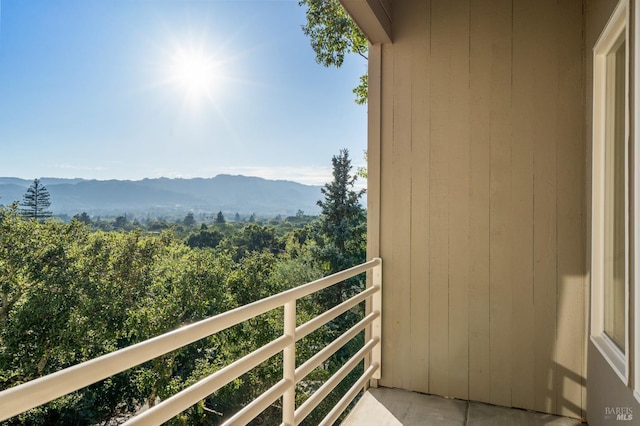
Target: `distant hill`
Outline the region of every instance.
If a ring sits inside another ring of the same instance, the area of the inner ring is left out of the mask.
[[[77,179],[42,178],[41,182],[45,185],[51,196],[51,211],[55,214],[64,214],[73,215],[83,212],[93,215],[113,216],[128,213],[156,216],[184,214],[189,211],[207,213],[218,212],[229,213],[273,215],[279,214],[292,215],[301,210],[308,214],[319,214],[319,207],[315,204],[322,197],[319,186],[312,186],[284,180],[271,180],[255,177],[223,175],[210,178],[178,179],[161,178],[136,181],[120,180],[110,180],[106,181]],[[0,204],[9,204],[14,201],[21,201],[26,190],[33,181],[10,177],[0,177]]]

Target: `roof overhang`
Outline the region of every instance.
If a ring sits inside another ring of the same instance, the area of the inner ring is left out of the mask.
[[[372,44],[386,43],[390,43],[392,39],[391,0],[339,0],[342,5]]]

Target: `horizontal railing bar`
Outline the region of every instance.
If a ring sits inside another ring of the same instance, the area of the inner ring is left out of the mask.
[[[375,363],[370,366],[367,369],[359,379],[354,384],[319,424],[321,426],[331,426],[339,417],[364,386],[367,381],[370,380],[374,373],[379,369],[379,363]]]
[[[300,381],[327,359],[364,329],[368,325],[372,323],[379,316],[379,312],[372,312],[332,342],[317,353],[296,369],[296,383]]]
[[[295,423],[297,424],[303,421],[320,402],[343,380],[372,349],[380,341],[374,337],[368,342],[351,358],[332,376],[313,394],[295,411]]]
[[[232,417],[225,421],[222,426],[239,425],[245,425],[255,418],[274,402],[276,400],[283,395],[287,388],[293,385],[290,381],[283,379],[250,403]]]
[[[271,297],[288,296],[280,305],[282,305],[287,301],[302,298],[323,289],[331,286],[367,271],[382,263],[380,258],[375,258],[367,262],[334,274],[300,286]]]
[[[260,364],[281,351],[287,346],[294,343],[292,336],[284,335],[276,339],[207,377],[201,380],[160,403],[152,408],[128,420],[125,425],[148,424],[160,424],[167,421],[173,417],[216,391],[222,387]]]
[[[279,307],[290,301],[301,298],[364,272],[380,264],[382,259],[375,258],[365,263],[278,294],[180,328],[137,344],[116,351],[0,392],[0,405],[3,409],[0,413],[0,421],[4,420],[121,372],[147,361],[177,349]]]
[[[370,296],[379,290],[379,287],[371,287],[356,295],[318,316],[296,328],[296,341],[300,340],[327,323],[363,301]]]

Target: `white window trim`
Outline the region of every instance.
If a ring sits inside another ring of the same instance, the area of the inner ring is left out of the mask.
[[[625,281],[625,348],[624,353],[604,332],[604,270],[603,266],[604,250],[604,182],[606,100],[606,57],[615,45],[621,34],[625,32],[626,60],[625,68],[629,70],[629,33],[628,29],[629,13],[628,0],[620,0],[593,49],[594,61],[593,88],[593,127],[592,150],[592,240],[591,267],[591,340],[626,386],[629,384],[629,275],[628,266]],[[629,81],[628,71],[626,72],[625,111],[625,141],[629,140],[629,107],[628,103]],[[627,193],[625,204],[626,250],[628,260],[629,246],[629,202]],[[625,166],[625,181],[629,182],[629,170]],[[625,143],[625,158],[628,158],[628,143]]]

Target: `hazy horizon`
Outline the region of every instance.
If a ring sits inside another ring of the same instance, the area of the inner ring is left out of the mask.
[[[238,173],[220,173],[213,176],[197,176],[185,178],[186,177],[171,177],[165,176],[151,177],[147,177],[136,179],[101,178],[66,177],[50,176],[36,176],[32,177],[12,176],[8,176],[0,175],[0,180],[5,179],[18,179],[27,182],[31,182],[36,179],[43,180],[67,180],[72,181],[76,180],[85,181],[101,181],[99,182],[110,181],[137,182],[147,180],[163,179],[172,180],[195,180],[199,179],[204,180],[214,179],[220,176],[229,176],[236,177],[255,178],[276,181],[283,181],[296,183],[304,185],[317,186],[322,186],[328,181],[316,184],[302,182],[291,179],[279,178],[277,177],[271,178],[253,175]],[[328,174],[332,174],[330,170]],[[332,178],[330,175],[329,180]]]
[[[364,165],[363,152],[366,148],[366,106],[355,105],[352,90],[367,67],[360,57],[348,57],[341,69],[326,68],[316,63],[309,41],[300,28],[305,22],[304,9],[294,1],[168,1],[88,2],[81,0],[0,1],[0,101],[0,175],[33,178],[39,175],[66,178],[136,180],[161,177],[176,178],[237,174],[321,185],[331,180],[331,157],[344,147],[350,150],[354,167]]]

